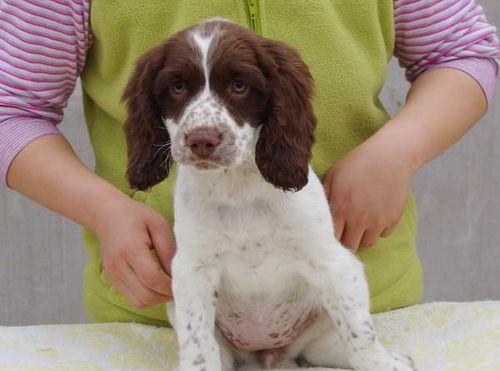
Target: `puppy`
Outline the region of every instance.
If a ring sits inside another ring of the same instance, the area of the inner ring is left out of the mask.
[[[169,305],[168,314],[177,334],[180,350],[179,369],[205,371],[255,370],[272,367],[295,368],[301,365],[348,368],[367,371],[407,371],[416,369],[409,358],[392,354],[379,343],[369,313],[369,296],[361,262],[335,239],[329,207],[320,181],[309,166],[316,122],[311,103],[313,78],[296,50],[280,42],[267,39],[237,25],[221,19],[211,19],[175,34],[140,58],[124,93],[128,111],[125,127],[129,160],[127,177],[133,189],[146,190],[167,177],[173,158],[179,164],[175,198],[175,233],[178,251],[172,263],[174,303]]]

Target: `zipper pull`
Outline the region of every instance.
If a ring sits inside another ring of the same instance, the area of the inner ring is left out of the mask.
[[[248,8],[249,12],[250,24],[251,29],[255,32],[260,33],[259,11],[258,8],[258,0],[247,0]]]

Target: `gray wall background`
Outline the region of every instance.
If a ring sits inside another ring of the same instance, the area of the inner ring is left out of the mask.
[[[497,94],[487,116],[456,146],[422,170],[414,180],[413,187],[418,201],[420,230],[418,238],[418,246],[425,270],[426,300],[467,301],[489,299],[500,300],[500,174],[500,88],[497,83]],[[12,325],[86,322],[81,295],[81,277],[85,258],[78,226],[5,189],[0,189],[0,325]],[[92,157],[83,120],[80,92],[78,88],[69,102],[62,129],[84,161],[92,167]],[[388,81],[382,95],[383,99],[392,114],[403,103],[408,86],[396,62],[392,60]],[[500,27],[500,3],[496,0],[481,0],[490,21]]]

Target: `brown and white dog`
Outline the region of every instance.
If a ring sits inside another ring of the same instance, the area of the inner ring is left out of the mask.
[[[300,365],[352,368],[356,370],[405,371],[416,369],[408,357],[389,352],[378,342],[369,313],[369,295],[361,263],[335,239],[331,216],[321,183],[309,166],[316,122],[311,103],[313,78],[296,50],[280,42],[267,39],[223,19],[211,19],[175,34],[140,58],[123,95],[129,108],[125,128],[129,152],[128,180],[133,188],[145,190],[166,178],[173,158],[180,164],[175,194],[175,233],[178,250],[172,264],[174,304],[169,305],[169,317],[175,327],[180,349],[179,369],[183,371],[258,370],[262,367],[295,368]]]

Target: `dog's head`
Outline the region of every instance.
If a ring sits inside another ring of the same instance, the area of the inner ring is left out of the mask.
[[[280,42],[267,39],[237,25],[220,19],[213,19],[177,33],[141,57],[122,97],[127,102],[128,116],[124,125],[128,147],[128,180],[132,187],[141,190],[148,189],[167,177],[172,158],[182,164],[194,166],[201,171],[217,168],[239,166],[249,161],[254,161],[265,180],[284,190],[299,190],[307,184],[308,166],[314,139],[313,134],[316,122],[311,103],[313,80],[307,67],[296,50]]]

